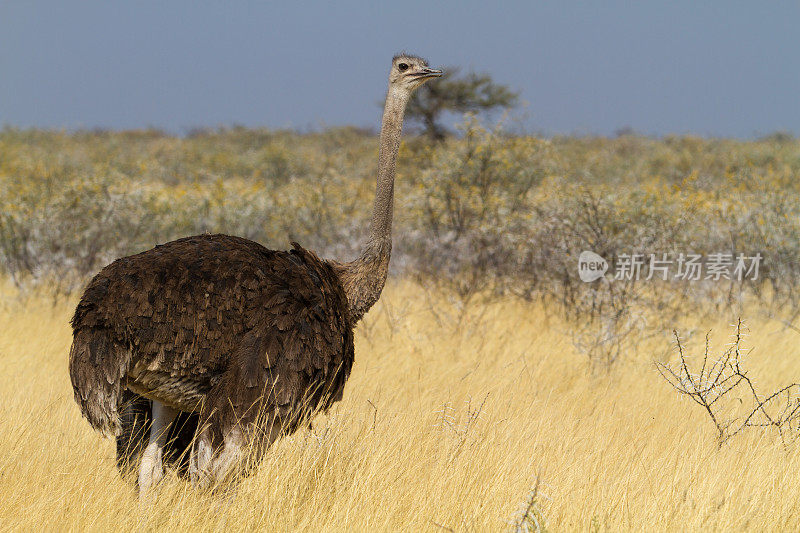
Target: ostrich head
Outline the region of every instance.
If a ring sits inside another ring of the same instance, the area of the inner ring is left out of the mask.
[[[442,76],[442,71],[428,67],[426,60],[419,57],[402,53],[393,58],[389,79],[390,89],[399,89],[409,94],[428,80],[433,78]]]

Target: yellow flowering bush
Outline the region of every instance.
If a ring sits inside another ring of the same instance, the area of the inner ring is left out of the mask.
[[[398,162],[394,274],[404,272],[453,289],[463,297],[499,293],[558,300],[582,314],[581,301],[594,308],[608,301],[608,293],[578,281],[575,260],[582,250],[591,250],[611,260],[623,253],[762,253],[761,282],[727,287],[698,282],[690,291],[722,305],[747,288],[781,303],[798,304],[795,288],[800,282],[800,219],[797,207],[800,142],[782,134],[751,142],[686,136],[657,139],[626,135],[617,138],[521,136],[486,128],[467,117],[458,136],[436,146],[413,136],[403,141]],[[55,279],[66,292],[80,287],[93,272],[115,257],[141,251],[163,241],[200,232],[228,232],[255,239],[271,247],[284,248],[294,239],[326,256],[347,259],[355,255],[369,221],[376,168],[377,143],[373,132],[340,127],[310,134],[239,128],[195,131],[181,138],[153,130],[118,132],[64,132],[5,128],[0,134],[0,269],[21,285]]]

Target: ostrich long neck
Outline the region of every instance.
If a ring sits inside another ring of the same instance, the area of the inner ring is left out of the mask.
[[[395,168],[400,142],[405,107],[409,96],[407,92],[389,87],[383,115],[380,137],[377,182],[369,238],[358,259],[343,266],[341,277],[348,302],[352,323],[359,321],[379,298],[387,277],[392,242],[391,237],[393,210]]]

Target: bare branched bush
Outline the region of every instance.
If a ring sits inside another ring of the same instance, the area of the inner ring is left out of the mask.
[[[719,446],[749,428],[775,431],[784,442],[795,438],[800,430],[800,383],[790,383],[768,393],[759,392],[744,366],[747,355],[753,350],[743,347],[743,341],[747,330],[740,318],[735,325],[732,341],[719,357],[713,358],[710,353],[709,333],[706,337],[703,354],[693,366],[678,334],[674,332],[679,362],[673,366],[662,363],[656,363],[657,368],[663,378],[682,395],[688,397],[704,411],[716,430]]]

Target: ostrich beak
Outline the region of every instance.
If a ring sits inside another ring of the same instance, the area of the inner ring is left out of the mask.
[[[417,79],[431,78],[436,77],[442,77],[443,71],[439,69],[434,69],[427,67],[422,67],[420,71],[413,74]]]

